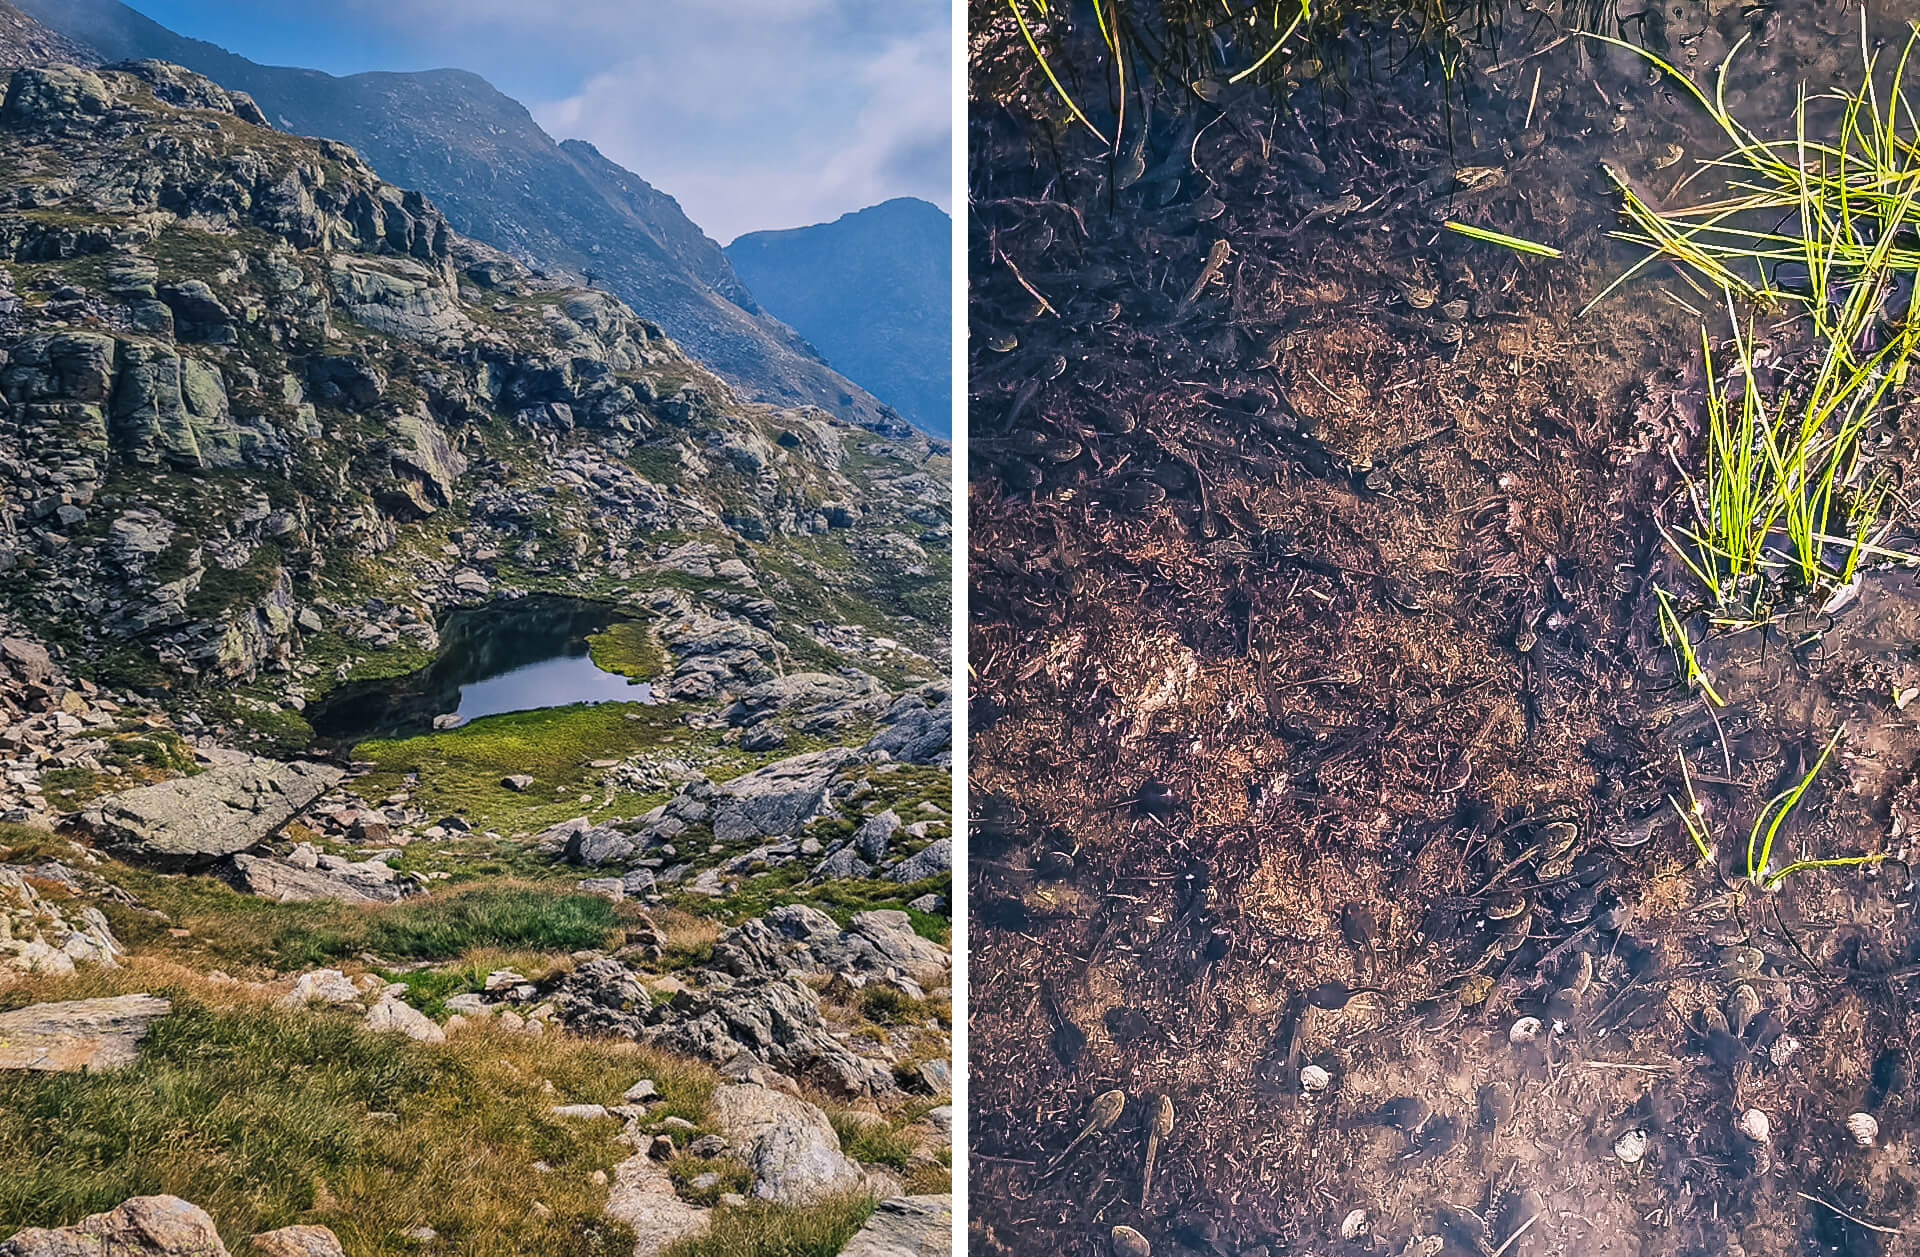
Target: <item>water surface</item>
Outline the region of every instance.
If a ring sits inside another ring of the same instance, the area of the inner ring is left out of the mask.
[[[320,743],[340,749],[371,737],[411,736],[497,714],[585,703],[654,701],[650,684],[601,669],[589,656],[588,638],[629,617],[616,608],[586,600],[539,596],[451,612],[440,625],[441,645],[431,665],[400,677],[352,683],[338,688],[308,711]]]

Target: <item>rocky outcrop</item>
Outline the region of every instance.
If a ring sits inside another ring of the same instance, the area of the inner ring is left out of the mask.
[[[831,784],[838,773],[857,759],[856,753],[843,747],[793,756],[719,785],[712,820],[713,833],[717,841],[734,842],[795,835],[809,821],[822,813]]]
[[[949,1257],[952,1251],[952,1197],[948,1195],[892,1197],[879,1202],[870,1218],[841,1251],[839,1257]]]
[[[943,684],[935,684],[901,697],[882,716],[880,729],[863,748],[866,753],[883,752],[902,763],[951,765],[954,711],[952,690]]]
[[[98,841],[131,858],[172,867],[201,867],[258,846],[345,776],[339,768],[315,763],[261,761],[218,767],[199,774],[112,795],[86,814],[82,821]]]
[[[56,870],[0,866],[0,970],[61,975],[72,973],[80,963],[115,968],[121,948],[104,914],[92,904],[58,904],[37,891],[28,878],[41,877]]]
[[[8,3],[0,2],[0,70],[63,63],[86,67],[99,64],[97,52],[82,44],[44,26]]]
[[[0,1069],[58,1072],[112,1070],[134,1062],[138,1045],[155,1022],[172,1012],[171,1001],[145,994],[39,1004],[0,1014]]]
[[[0,1257],[229,1257],[210,1216],[197,1206],[173,1196],[134,1197],[107,1213],[92,1215],[71,1226],[55,1229],[25,1228],[0,1244]]]
[[[787,905],[768,912],[763,918],[750,920],[722,935],[714,945],[715,963],[737,978],[765,980],[789,971],[847,973],[863,977],[900,974],[926,986],[943,981],[952,960],[945,949],[915,933],[905,912],[882,910],[855,914],[845,931],[821,911],[805,905]]]
[[[898,1090],[886,1064],[860,1056],[831,1033],[822,1014],[819,997],[807,984],[787,977],[735,981],[716,976],[700,989],[684,989],[651,1010],[638,1033],[643,1040],[719,1065],[762,1064],[835,1093],[850,1096],[890,1094]]]
[[[0,110],[0,139],[16,177],[0,194],[0,566],[35,562],[36,579],[5,600],[34,621],[70,624],[94,657],[126,648],[192,679],[284,679],[292,715],[336,680],[302,658],[313,638],[332,631],[354,650],[424,646],[440,610],[593,573],[632,588],[673,662],[655,690],[676,701],[742,700],[742,744],[762,749],[882,716],[889,696],[857,668],[797,676],[759,560],[740,544],[832,530],[823,502],[864,502],[843,532],[850,548],[883,549],[943,492],[907,490],[937,447],[910,435],[884,441],[816,410],[744,405],[652,323],[604,292],[577,289],[458,236],[424,196],[384,184],[350,148],[271,132],[246,96],[157,61],[95,71],[53,67],[16,72]],[[915,569],[862,565],[856,574],[809,572],[857,595],[939,583],[922,552]],[[395,588],[411,592],[374,612],[342,590],[363,562],[402,563]],[[8,263],[53,267],[49,299],[14,294]],[[713,582],[708,589],[646,589],[645,575],[665,571]]]
[[[350,903],[395,902],[410,888],[382,858],[355,863],[337,856],[319,855],[309,850],[288,859],[274,859],[238,854],[231,858],[237,885],[248,892],[279,902],[334,900]]]
[[[615,1167],[604,1212],[609,1219],[631,1227],[635,1240],[634,1257],[655,1257],[676,1241],[703,1234],[708,1229],[710,1211],[680,1200],[670,1174],[644,1148]]]
[[[785,1205],[809,1205],[831,1197],[868,1189],[867,1175],[842,1153],[839,1138],[825,1114],[816,1106],[756,1083],[719,1086],[713,1100],[714,1122],[727,1142],[728,1152],[748,1166],[753,1174],[753,1196]]]

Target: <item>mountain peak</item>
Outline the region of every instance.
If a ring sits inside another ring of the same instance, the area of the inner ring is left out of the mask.
[[[843,215],[832,222],[805,227],[749,233],[735,240],[726,251],[735,271],[771,312],[801,332],[837,370],[861,381],[926,432],[947,432],[951,419],[951,219],[935,205],[916,198],[901,197]]]
[[[115,0],[22,0],[27,12],[49,27],[92,45],[110,60],[153,58],[175,62],[252,97],[277,127],[296,134],[331,138],[353,146],[383,178],[430,194],[456,230],[555,274],[586,276],[658,323],[683,347],[755,399],[781,405],[812,404],[879,431],[905,430],[895,411],[830,366],[800,334],[761,308],[716,243],[687,218],[676,201],[586,144],[559,145],[538,125],[524,106],[467,71],[371,72],[341,78],[316,71],[263,66],[203,41],[179,36]]]

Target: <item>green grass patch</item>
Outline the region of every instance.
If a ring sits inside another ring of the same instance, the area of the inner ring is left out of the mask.
[[[666,1167],[681,1199],[706,1208],[715,1205],[723,1194],[734,1193],[744,1196],[751,1191],[753,1179],[752,1171],[739,1161],[726,1157],[706,1158],[683,1155],[674,1157]],[[719,1177],[716,1183],[697,1187],[693,1185],[695,1179],[710,1173]]]
[[[829,1119],[838,1137],[844,1154],[859,1162],[903,1169],[907,1167],[914,1149],[913,1141],[887,1123],[873,1121],[845,1110],[829,1113]]]
[[[869,1195],[850,1195],[805,1208],[792,1208],[760,1202],[716,1211],[708,1235],[680,1241],[664,1250],[662,1257],[835,1257],[871,1215],[875,1203]]]
[[[556,893],[550,888],[513,883],[463,887],[390,905],[357,906],[328,901],[282,904],[239,892],[208,876],[160,874],[130,866],[109,864],[99,871],[135,895],[144,907],[164,914],[164,920],[111,902],[101,904],[122,940],[145,950],[281,971],[316,967],[365,952],[392,960],[449,960],[484,949],[563,953],[604,945],[619,922],[615,905],[600,896]],[[169,928],[186,928],[185,939],[167,933]]]
[[[647,680],[658,676],[666,669],[668,661],[666,653],[655,640],[647,624],[639,621],[623,621],[614,624],[603,632],[588,637],[589,654],[594,664],[603,670],[639,680]]]
[[[371,761],[377,769],[359,784],[362,793],[372,798],[400,788],[407,773],[419,772],[419,785],[412,787],[414,802],[432,812],[457,812],[479,828],[536,830],[587,812],[597,812],[604,795],[593,761],[619,759],[646,750],[695,748],[717,744],[717,734],[687,729],[675,708],[665,705],[612,703],[572,706],[484,717],[458,729],[403,739],[368,740],[354,748],[354,756]],[[536,783],[524,794],[501,786],[502,779],[515,773],[532,776]]]
[[[364,1033],[350,1016],[214,1004],[197,993],[159,988],[175,999],[175,1013],[155,1024],[134,1065],[101,1074],[11,1074],[0,1076],[0,1237],[24,1226],[64,1226],[136,1195],[176,1194],[208,1210],[230,1245],[260,1230],[307,1222],[332,1227],[355,1257],[419,1252],[408,1230],[432,1226],[444,1251],[498,1257],[529,1253],[603,1257],[632,1252],[631,1234],[602,1217],[607,1189],[592,1184],[592,1171],[610,1169],[629,1152],[614,1142],[618,1124],[557,1119],[549,1111],[556,1102],[614,1103],[641,1076],[692,1105],[711,1095],[711,1078],[628,1045],[476,1031],[430,1047],[397,1035]],[[35,998],[68,998],[112,989],[94,980],[41,987]]]

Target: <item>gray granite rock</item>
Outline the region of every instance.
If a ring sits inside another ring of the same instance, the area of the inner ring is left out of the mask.
[[[0,1244],[0,1257],[229,1257],[210,1216],[198,1207],[173,1196],[134,1197],[109,1212],[86,1217],[74,1225],[57,1229],[25,1228]]]
[[[787,1205],[809,1205],[834,1196],[867,1188],[866,1174],[842,1152],[839,1139],[825,1113],[814,1105],[763,1086],[751,1083],[719,1086],[713,1100],[714,1120],[734,1156],[753,1171],[753,1196]]]
[[[869,1219],[841,1251],[840,1257],[950,1257],[952,1250],[952,1198],[948,1195],[893,1197],[880,1202]]]
[[[120,1068],[135,1061],[138,1045],[154,1023],[173,1011],[170,1000],[144,994],[38,1004],[0,1014],[0,1069],[47,1072],[100,1071]]]
[[[201,774],[137,788],[105,798],[83,819],[103,845],[136,859],[167,866],[200,867],[259,845],[344,777],[342,769],[317,763],[258,760],[250,764],[215,767]]]

